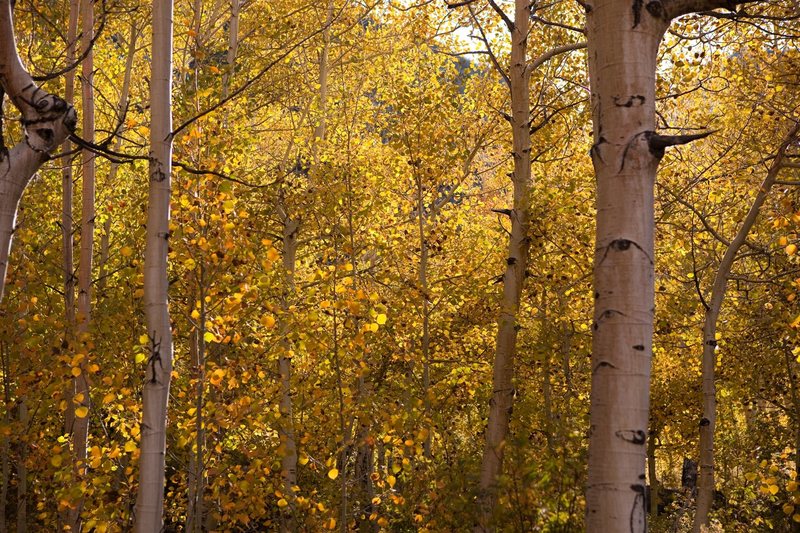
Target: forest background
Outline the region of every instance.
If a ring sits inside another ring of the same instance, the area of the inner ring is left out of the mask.
[[[166,361],[166,342],[146,320],[146,230],[154,228],[147,179],[156,109],[170,99],[151,100],[158,54],[149,29],[164,14],[136,1],[20,0],[13,7],[17,51],[37,84],[74,105],[79,120],[74,135],[44,163],[19,204],[0,317],[0,371],[4,410],[0,422],[0,531],[128,531],[147,511],[169,531],[578,531],[584,529],[592,360],[595,179],[585,21],[592,2],[444,2],[239,0],[175,2],[172,60],[170,226],[163,233],[174,362]],[[705,527],[730,531],[800,531],[800,369],[797,144],[800,64],[798,6],[789,0],[688,15],[673,22],[659,50],[655,95],[658,130],[695,141],[662,157],[655,189],[655,308],[647,456],[647,496],[635,501],[657,532]],[[164,482],[141,479],[144,386],[161,381],[170,382]],[[702,378],[716,384],[713,504],[699,519],[687,461],[700,459],[700,430],[708,425],[709,395]],[[14,98],[3,102],[4,147],[24,142]],[[522,122],[515,117],[514,81],[524,81],[528,109]],[[510,360],[498,366],[504,319],[514,334]],[[514,241],[524,244],[525,267],[515,274]],[[531,29],[521,53],[513,38],[524,21]],[[488,409],[507,401],[505,430]],[[527,165],[519,161],[520,131],[529,139]],[[514,53],[522,54],[524,76],[515,79]],[[711,341],[703,336],[715,310]],[[710,345],[712,367],[700,365]]]

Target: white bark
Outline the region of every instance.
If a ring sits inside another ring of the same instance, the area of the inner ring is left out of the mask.
[[[663,137],[655,133],[655,78],[657,50],[671,19],[686,13],[736,5],[743,2],[718,0],[656,0],[646,3],[641,0],[595,0],[586,2],[594,139],[591,153],[597,181],[597,217],[595,267],[595,302],[592,366],[591,416],[588,479],[586,495],[586,527],[589,532],[644,532],[646,528],[645,489],[645,469],[654,306],[654,204],[653,191],[657,167],[667,146],[689,142],[698,136]]]
[[[529,247],[529,210],[531,178],[530,103],[529,87],[530,71],[527,60],[527,43],[530,21],[531,4],[526,0],[516,0],[514,23],[511,32],[511,59],[508,77],[510,84],[512,114],[510,120],[512,128],[513,146],[512,151],[514,166],[512,177],[513,187],[513,207],[509,214],[511,228],[506,269],[503,278],[503,291],[498,327],[492,382],[492,393],[489,405],[489,414],[480,474],[478,500],[478,521],[474,532],[479,533],[495,530],[492,524],[497,498],[497,487],[503,464],[505,441],[507,436],[514,395],[513,379],[518,327],[517,316],[527,268]]]
[[[62,214],[61,218],[62,240],[62,259],[65,317],[66,327],[65,341],[69,346],[73,339],[76,321],[75,312],[75,288],[73,238],[73,176],[72,159],[70,155],[66,155],[61,158],[62,170]],[[70,7],[67,37],[68,44],[65,56],[65,63],[69,66],[74,62],[77,43],[77,27],[79,11],[79,0],[71,0]],[[69,384],[65,393],[67,408],[65,415],[65,433],[71,434],[73,430],[74,418],[74,405],[72,401],[75,390],[74,378]],[[73,105],[75,71],[71,70],[65,74],[65,100],[69,105]],[[71,153],[72,143],[66,139],[62,145],[62,151],[66,154]]]
[[[22,116],[25,138],[9,150],[0,144],[0,214],[0,300],[3,295],[7,268],[18,203],[27,184],[42,164],[49,159],[49,153],[64,141],[75,126],[76,116],[74,109],[61,98],[39,89],[25,69],[17,52],[14,34],[12,4],[10,0],[1,0],[0,5],[0,84]]]
[[[95,154],[85,148],[82,152],[82,215],[78,283],[78,343],[84,343],[88,341],[91,313],[91,296],[94,241],[95,201]],[[93,63],[94,13],[92,0],[80,0],[80,11],[82,24],[81,39],[81,48],[85,55],[82,62],[81,83],[82,117],[82,136],[86,140],[94,144],[95,130],[95,114],[93,80],[94,67]],[[89,413],[82,417],[74,416],[73,445],[74,465],[78,482],[85,475],[89,427]],[[80,398],[78,405],[91,409],[90,387],[86,370],[88,360],[84,359],[80,364],[81,374],[74,379],[76,398]],[[77,532],[81,531],[81,521],[80,516],[84,501],[82,497],[70,514],[71,531]]]
[[[153,0],[153,40],[151,86],[151,109],[149,185],[144,276],[144,297],[145,315],[150,347],[150,357],[147,363],[143,393],[143,416],[141,430],[139,488],[136,506],[136,532],[151,533],[161,531],[163,524],[163,498],[165,475],[166,431],[167,413],[173,353],[173,343],[169,317],[167,263],[169,231],[172,141],[171,93],[172,77],[172,23],[173,7],[172,0]]]
[[[697,491],[697,505],[693,529],[694,533],[700,533],[702,527],[709,525],[709,518],[714,496],[714,434],[716,422],[716,389],[715,382],[716,350],[717,346],[716,331],[719,316],[727,289],[728,280],[739,250],[744,244],[757,218],[761,208],[777,178],[782,167],[787,148],[796,141],[800,126],[795,126],[785,138],[774,159],[766,176],[761,184],[757,194],[734,239],[730,242],[716,271],[712,288],[711,298],[705,313],[703,333],[703,353],[701,365],[703,400],[703,415],[700,421],[700,454]]]

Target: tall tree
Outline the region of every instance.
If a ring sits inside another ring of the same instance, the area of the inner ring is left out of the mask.
[[[645,467],[654,310],[654,187],[657,168],[666,148],[695,140],[708,134],[665,136],[655,132],[655,88],[658,47],[672,20],[682,15],[721,8],[733,9],[746,1],[708,0],[661,0],[646,3],[639,0],[595,0],[582,2],[587,15],[594,143],[591,152],[597,183],[597,205],[594,283],[595,310],[593,328],[591,414],[588,481],[586,495],[586,526],[588,531],[646,531],[645,486]]]
[[[517,348],[517,337],[520,326],[518,314],[527,272],[531,239],[530,231],[531,177],[531,136],[533,132],[531,113],[530,85],[531,73],[556,55],[585,47],[585,43],[568,44],[552,48],[530,61],[528,43],[531,26],[531,19],[535,14],[536,3],[523,0],[515,0],[513,21],[496,2],[489,0],[490,6],[501,19],[510,36],[511,45],[508,69],[503,67],[494,53],[485,32],[476,16],[474,5],[467,6],[496,69],[508,86],[511,102],[511,114],[504,113],[511,126],[513,170],[510,175],[513,186],[512,208],[503,210],[511,222],[505,271],[502,277],[503,291],[499,314],[493,367],[492,388],[478,490],[478,520],[475,527],[476,532],[491,531],[504,455],[514,397],[514,360]]]
[[[12,0],[3,0],[0,4],[0,82],[3,94],[8,96],[13,104],[21,113],[24,138],[9,150],[4,144],[2,136],[3,118],[0,114],[0,161],[4,170],[0,176],[0,298],[4,295],[5,279],[18,205],[24,190],[35,173],[49,158],[49,153],[61,144],[75,127],[77,118],[74,110],[64,99],[39,88],[24,67],[17,51],[14,29]]]
[[[143,391],[143,409],[141,429],[139,489],[136,506],[136,532],[150,533],[162,530],[165,471],[167,410],[172,369],[173,344],[168,301],[169,282],[167,272],[167,264],[170,230],[169,226],[172,153],[172,96],[173,0],[154,0],[152,44],[149,184],[144,275],[144,302],[149,351]]]

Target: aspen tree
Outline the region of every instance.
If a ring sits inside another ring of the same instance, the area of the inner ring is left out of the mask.
[[[654,309],[654,187],[657,168],[666,148],[704,137],[708,134],[665,136],[655,132],[655,90],[657,51],[670,22],[681,15],[721,8],[733,8],[744,1],[704,0],[637,0],[594,0],[581,2],[586,10],[594,142],[591,152],[597,183],[597,201],[591,406],[589,468],[586,495],[586,526],[588,532],[646,531],[645,468]]]
[[[0,299],[3,294],[11,244],[15,224],[18,205],[24,190],[35,173],[49,158],[49,154],[65,140],[75,126],[77,118],[75,111],[65,100],[38,87],[24,67],[17,51],[13,20],[13,3],[9,0],[3,0],[0,4],[0,84],[3,92],[21,113],[24,139],[8,150],[0,141],[0,163],[3,170],[0,176]]]
[[[167,409],[172,368],[173,344],[168,303],[168,290],[167,263],[169,239],[172,139],[172,33],[173,7],[172,0],[153,0],[153,18],[149,184],[144,275],[144,301],[149,353],[143,391],[143,409],[141,429],[139,487],[136,505],[136,532],[149,533],[161,531],[163,524],[163,506],[165,475]]]

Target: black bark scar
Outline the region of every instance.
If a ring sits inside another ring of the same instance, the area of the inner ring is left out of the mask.
[[[635,532],[646,531],[645,508],[644,509],[645,497],[645,489],[644,485],[638,484],[634,484],[629,487],[636,493],[630,517],[630,531],[633,533]]]
[[[614,433],[616,436],[626,441],[636,445],[644,445],[646,440],[646,435],[645,431],[641,430],[620,430]]]
[[[613,97],[614,103],[617,107],[624,107],[628,108],[636,106],[641,106],[645,103],[646,99],[644,96],[638,95],[634,95],[623,101],[622,97],[616,96]]]
[[[643,5],[644,0],[634,0],[632,5],[633,15],[634,21],[633,28],[637,27],[641,21],[641,13]]]

